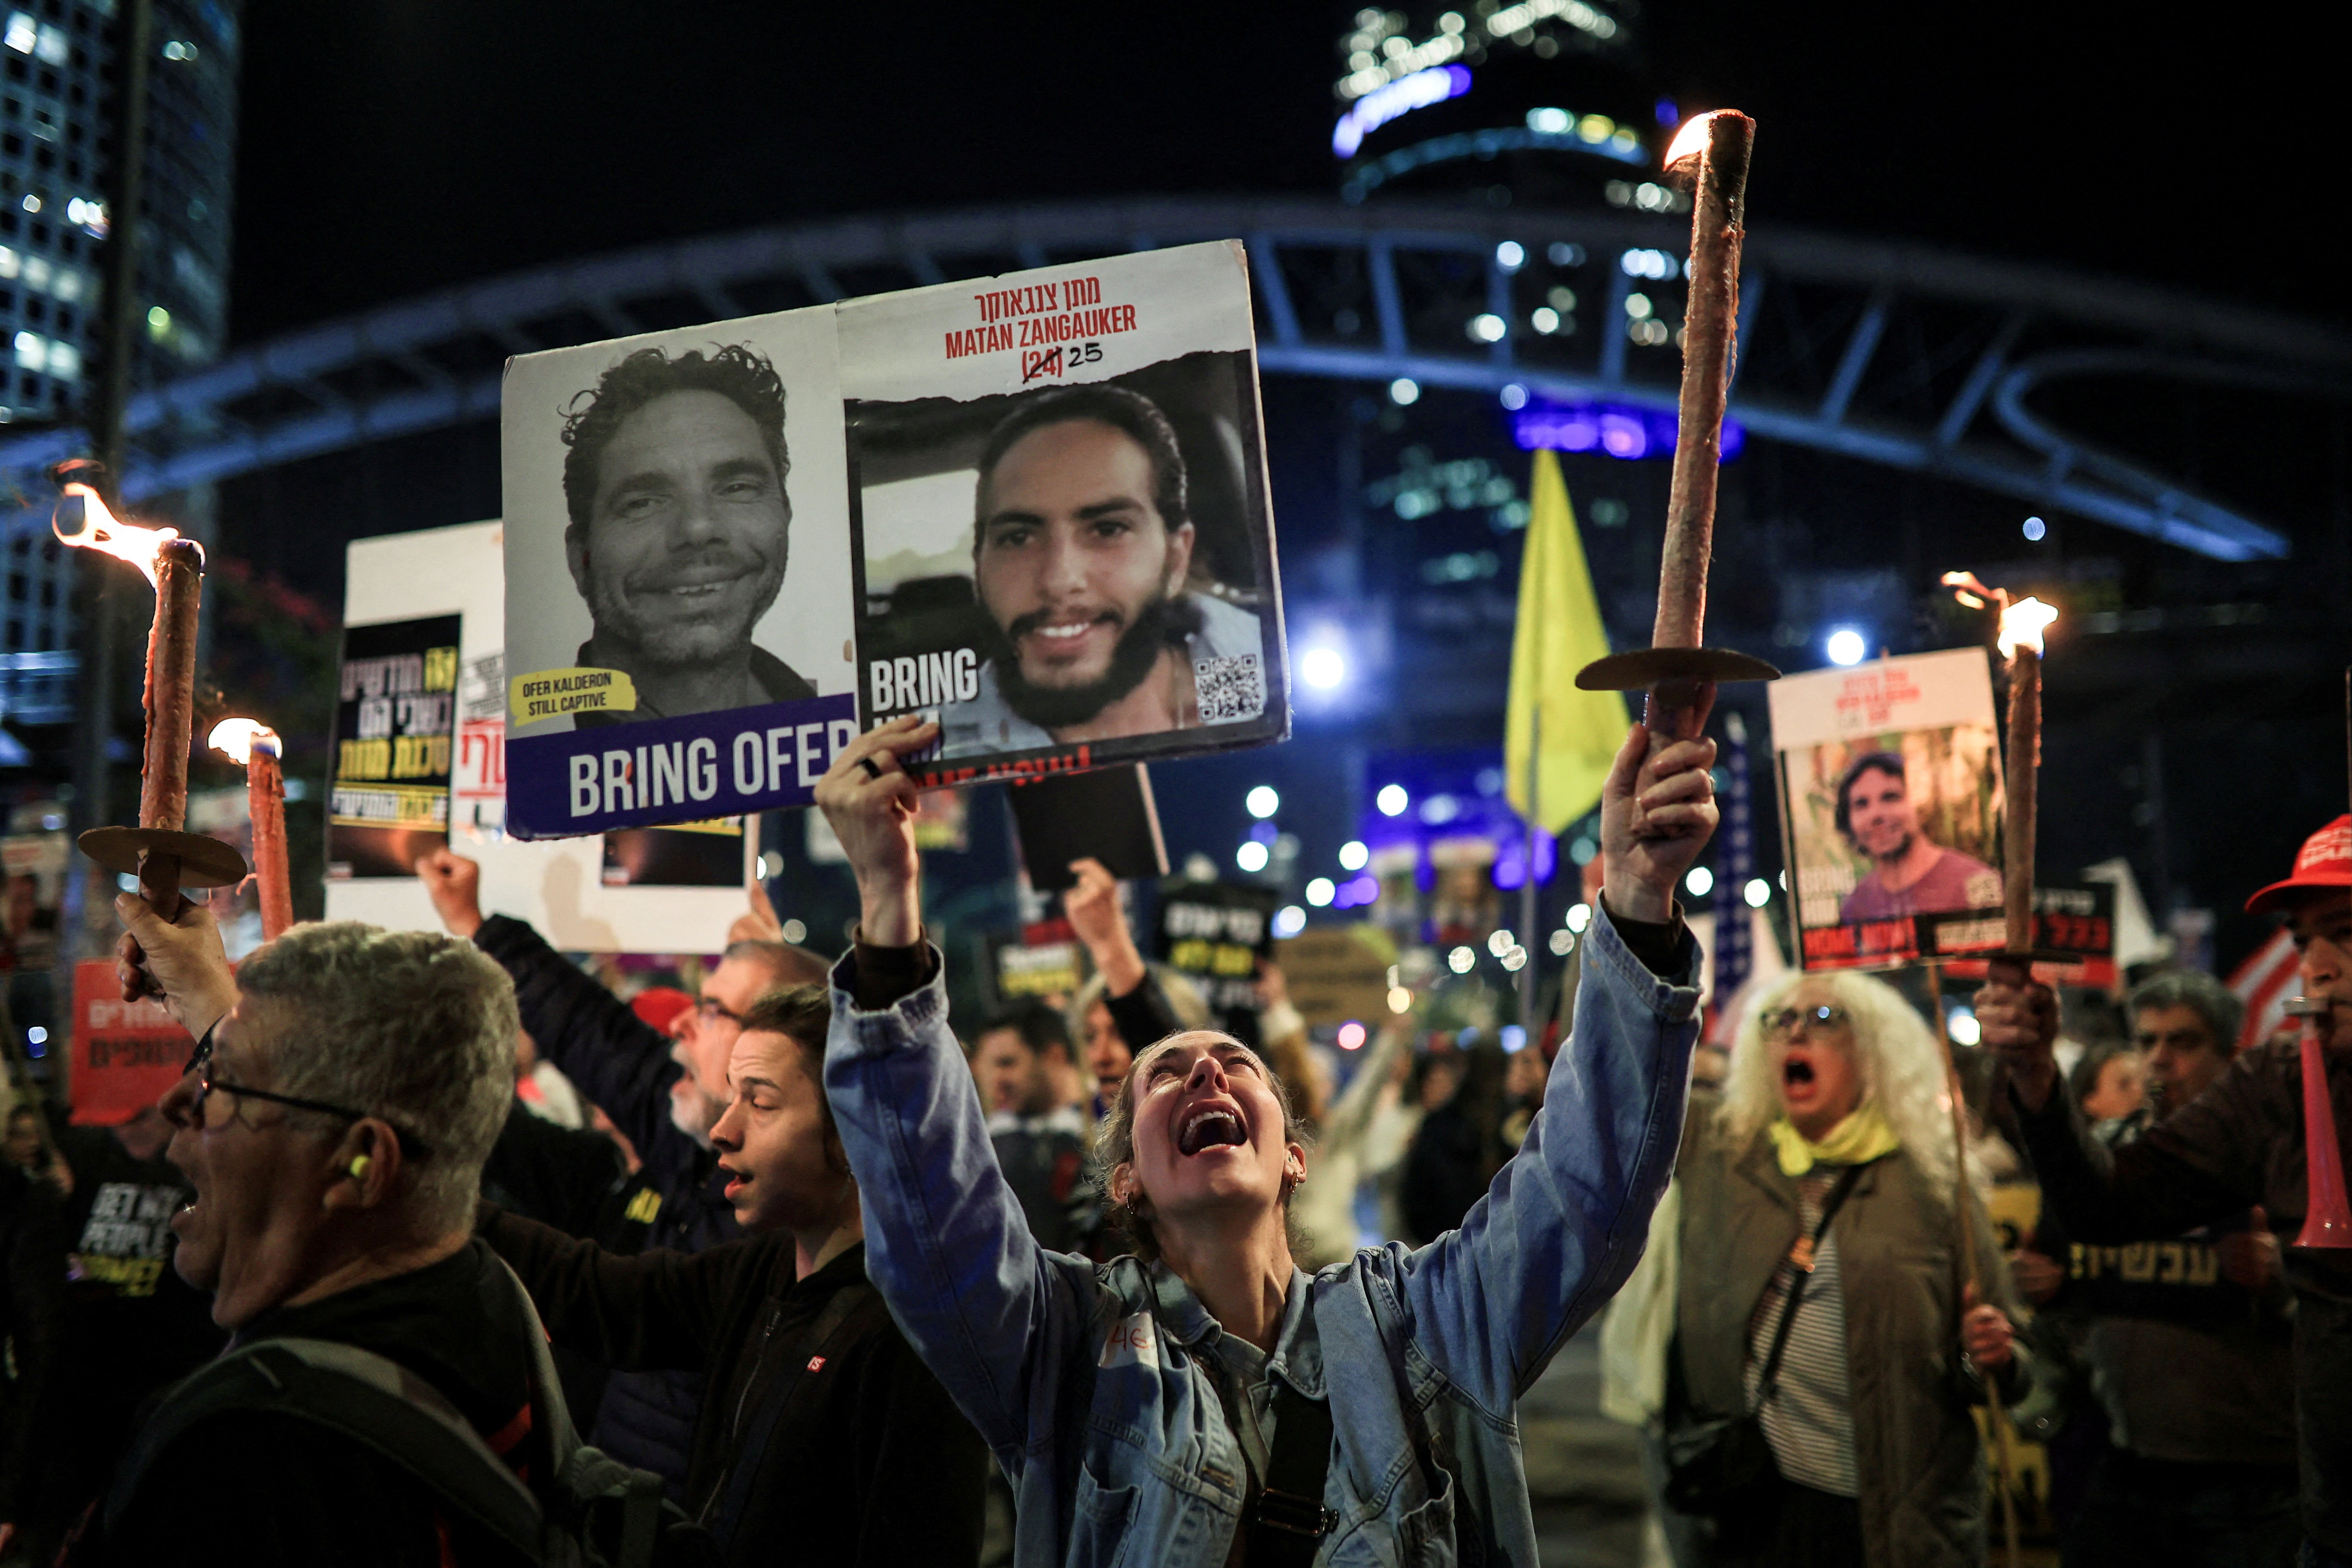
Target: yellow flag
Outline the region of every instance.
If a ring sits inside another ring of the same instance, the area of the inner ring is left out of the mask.
[[[1573,683],[1578,669],[1610,652],[1584,552],[1555,453],[1547,449],[1535,453],[1511,668],[1505,749],[1508,799],[1520,815],[1554,835],[1592,809],[1632,721],[1622,693],[1580,691]],[[1540,755],[1531,770],[1530,752],[1539,746]]]

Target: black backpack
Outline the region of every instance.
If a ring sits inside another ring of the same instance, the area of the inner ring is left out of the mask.
[[[532,1359],[531,1389],[554,1464],[551,1481],[537,1492],[524,1483],[438,1389],[384,1356],[340,1342],[289,1338],[258,1340],[218,1359],[176,1385],[142,1430],[120,1468],[104,1507],[109,1536],[149,1465],[191,1427],[228,1411],[269,1411],[310,1422],[357,1441],[397,1465],[430,1489],[444,1506],[532,1562],[551,1568],[702,1568],[724,1562],[713,1537],[663,1496],[661,1477],[624,1464],[582,1443],[568,1411],[541,1321],[521,1282],[501,1263],[528,1320]]]

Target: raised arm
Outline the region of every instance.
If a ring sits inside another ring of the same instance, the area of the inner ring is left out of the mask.
[[[1716,746],[1707,740],[1668,742],[1635,727],[1603,787],[1601,836],[1606,871],[1601,907],[1587,936],[1573,1027],[1525,1142],[1457,1229],[1401,1259],[1417,1344],[1462,1391],[1499,1417],[1536,1378],[1562,1342],[1617,1290],[1641,1257],[1653,1212],[1666,1187],[1684,1128],[1690,1056],[1698,1033],[1697,946],[1683,925],[1672,895],[1717,822],[1709,778]]]
[[[2008,1066],[2011,1091],[2028,1154],[2048,1205],[2075,1241],[2102,1244],[2165,1237],[2230,1217],[2262,1201],[2268,1127],[2257,1070],[2263,1053],[2246,1051],[2203,1094],[2121,1150],[2111,1152],[2099,1143],[2058,1079],[2053,1053],[2057,1026],[2056,999],[2046,985],[1995,983],[1979,990],[1973,1004],[1985,1044]]]
[[[863,1203],[868,1274],[917,1352],[986,1440],[1016,1473],[1033,1433],[1052,1421],[1053,1375],[1089,1324],[1095,1287],[1090,1265],[1039,1247],[996,1163],[975,1086],[949,1027],[939,950],[924,940],[912,823],[917,794],[896,754],[931,742],[937,725],[900,719],[877,728],[845,748],[815,793],[856,874],[863,914],[856,948],[833,970],[834,1016],[826,1057],[825,1089]]]

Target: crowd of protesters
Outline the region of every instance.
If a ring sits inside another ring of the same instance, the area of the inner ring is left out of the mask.
[[[169,921],[126,894],[119,974],[126,994],[159,997],[197,1047],[162,1103],[113,1128],[55,1127],[33,1101],[10,1111],[0,1193],[0,1561],[488,1563],[529,1562],[1178,1564],[1537,1561],[1537,1536],[1513,1412],[1570,1335],[1602,1313],[1603,1409],[1639,1426],[1660,1542],[1679,1565],[1984,1563],[2000,1526],[1994,1429],[2046,1455],[2043,1519],[2065,1563],[2352,1563],[2352,1278],[2337,1254],[2292,1246],[2306,1210],[2303,1073],[2291,1038],[2240,1047],[2243,1006],[2207,975],[2165,971],[2130,990],[2116,1037],[2068,1042],[2048,987],[1999,977],[1972,998],[1982,1047],[1950,1048],[1916,997],[1861,973],[1781,974],[1741,996],[1696,1087],[1699,952],[1673,893],[1713,832],[1712,743],[1630,737],[1603,793],[1601,887],[1576,963],[1571,1028],[1511,1040],[1391,1019],[1339,1068],[1267,965],[1255,1040],[1223,1034],[1183,976],[1143,958],[1109,871],[1081,860],[1063,909],[1092,973],[1072,994],[950,1018],[940,933],[925,923],[905,755],[935,737],[911,718],[860,736],[817,790],[856,877],[862,914],[848,952],[828,958],[750,919],[695,988],[621,995],[523,922],[482,910],[474,864],[445,848],[418,866],[446,935],[301,925],[231,967],[201,904]],[[2352,818],[2315,834],[2289,878],[2255,895],[2293,931],[2325,1037],[2352,1013]],[[2038,1181],[2039,1214],[1997,1223],[1993,1183]],[[2352,1120],[2352,1052],[2327,1066],[2336,1122]]]

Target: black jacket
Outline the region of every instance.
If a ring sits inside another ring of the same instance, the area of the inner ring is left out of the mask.
[[[690,1252],[740,1236],[712,1153],[671,1121],[669,1088],[679,1073],[667,1039],[600,984],[554,950],[526,922],[493,915],[476,931],[475,943],[506,968],[515,984],[521,1019],[542,1056],[555,1064],[630,1139],[644,1164],[639,1175],[661,1201],[645,1245]],[[616,1458],[666,1476],[672,1498],[680,1500],[696,1425],[698,1379],[677,1372],[617,1373],[609,1380],[588,1441]]]
[[[15,1376],[0,1380],[0,1521],[21,1521],[32,1413],[44,1375],[54,1362],[66,1271],[64,1242],[56,1194],[45,1182],[33,1179],[13,1165],[0,1163],[0,1336],[11,1341]]]
[[[2158,1122],[2137,1140],[2111,1152],[2096,1143],[2062,1085],[2037,1113],[2019,1109],[2021,1131],[2047,1203],[2075,1241],[2094,1245],[2170,1238],[2195,1227],[2222,1223],[2259,1204],[2284,1246],[2284,1269],[2295,1292],[2296,1414],[2305,1531],[2337,1554],[2352,1554],[2352,1253],[2294,1247],[2307,1208],[2302,1080],[2297,1046],[2289,1038],[2249,1048],[2200,1098]],[[2352,1147],[2352,1058],[2332,1049],[2326,1058],[2327,1085],[2341,1143]]]
[[[703,1386],[688,1486],[688,1511],[713,1524],[730,1563],[971,1566],[979,1554],[986,1457],[981,1440],[873,1297],[824,1343],[813,1331],[836,1292],[864,1285],[865,1244],[857,1243],[807,1278],[796,1280],[793,1240],[784,1233],[751,1237],[691,1255],[664,1250],[624,1258],[509,1215],[487,1210],[483,1234],[525,1280],[553,1340],[621,1368],[677,1368],[693,1373]],[[764,1448],[730,1530],[720,1528],[731,1463],[776,1380],[799,1371],[800,1380]]]
[[[291,1415],[240,1410],[200,1421],[152,1459],[117,1500],[115,1528],[89,1539],[72,1561],[132,1564],[236,1563],[245,1568],[307,1568],[331,1561],[344,1568],[412,1568],[443,1562],[462,1568],[509,1568],[510,1551],[446,1515],[436,1497],[398,1466],[354,1440]],[[544,1447],[530,1396],[530,1356],[520,1303],[488,1246],[478,1239],[438,1264],[302,1305],[267,1311],[239,1332],[237,1343],[270,1337],[316,1338],[355,1345],[393,1360],[436,1386],[528,1480],[546,1471]]]

